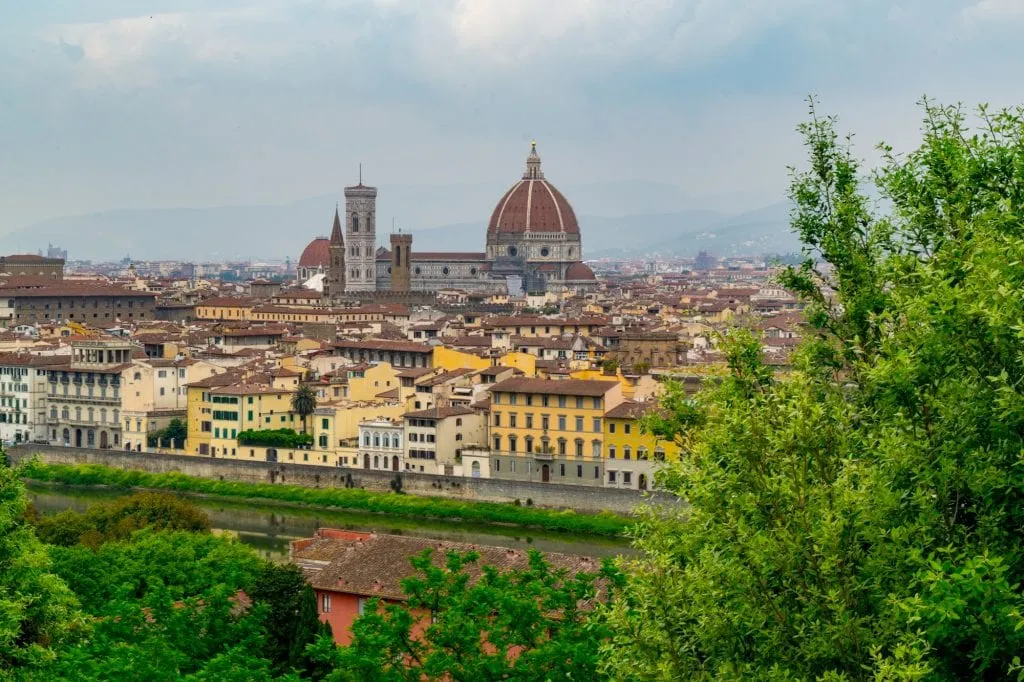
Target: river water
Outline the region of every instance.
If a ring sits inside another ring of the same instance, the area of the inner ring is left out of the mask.
[[[405,518],[383,515],[213,499],[187,495],[189,500],[207,512],[215,531],[232,533],[267,559],[281,561],[287,558],[288,546],[291,540],[312,536],[317,528],[324,527],[403,535],[515,548],[535,548],[543,552],[558,552],[598,557],[634,554],[626,539],[595,537],[483,524]],[[40,513],[46,515],[68,510],[83,511],[96,502],[116,499],[133,493],[114,489],[31,484],[28,488],[29,497]]]

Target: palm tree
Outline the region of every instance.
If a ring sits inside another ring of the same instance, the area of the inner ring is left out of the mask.
[[[303,422],[303,433],[307,433],[307,421],[309,416],[313,414],[317,406],[317,400],[316,395],[312,388],[307,385],[301,385],[293,395],[291,401],[292,410],[302,418]]]

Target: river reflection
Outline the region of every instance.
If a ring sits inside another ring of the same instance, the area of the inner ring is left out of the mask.
[[[195,504],[207,512],[215,531],[235,533],[240,540],[268,559],[280,561],[287,557],[288,544],[291,540],[311,536],[318,527],[328,527],[439,539],[461,542],[519,548],[533,547],[541,551],[583,554],[597,557],[634,554],[627,541],[619,538],[605,538],[511,528],[493,525],[413,519],[374,514],[367,514],[235,501],[213,500],[196,496],[186,496]],[[29,497],[40,513],[47,515],[66,510],[83,511],[96,502],[124,497],[132,492],[111,489],[32,484],[28,488]]]

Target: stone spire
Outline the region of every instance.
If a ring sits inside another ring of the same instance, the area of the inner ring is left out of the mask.
[[[334,218],[333,225],[330,237],[330,243],[342,245],[344,243],[342,229],[340,221],[339,209],[336,204],[336,210]]]
[[[541,160],[536,149],[536,141],[531,141],[531,150],[526,162],[526,170],[522,179],[543,179],[544,177],[541,167]]]

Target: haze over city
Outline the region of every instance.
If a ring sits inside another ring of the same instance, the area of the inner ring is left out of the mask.
[[[515,179],[530,140],[538,138],[549,175],[571,194],[583,215],[608,216],[701,209],[734,212],[758,209],[784,200],[787,167],[802,158],[794,125],[805,117],[805,95],[818,94],[824,111],[841,114],[841,129],[856,130],[865,157],[882,138],[901,148],[916,138],[921,114],[915,103],[923,93],[942,101],[1016,102],[1024,92],[1015,70],[1024,52],[1017,39],[1024,17],[1024,5],[1013,0],[876,2],[781,0],[772,2],[569,0],[562,2],[469,0],[420,3],[380,0],[327,1],[206,0],[6,2],[0,8],[0,145],[5,151],[0,170],[0,236],[57,217],[120,210],[272,205],[322,198],[313,215],[322,215],[356,177],[358,163],[381,190],[381,216],[413,229],[485,221],[494,197]],[[594,200],[623,180],[637,189],[617,203]],[[440,208],[423,199],[433,185],[445,187]],[[249,255],[297,255],[276,243]],[[15,241],[24,250],[42,249],[22,232]],[[330,215],[302,230],[326,232]],[[272,240],[273,224],[253,236]]]

